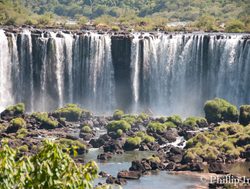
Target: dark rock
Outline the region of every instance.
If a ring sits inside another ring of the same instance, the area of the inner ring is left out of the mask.
[[[82,133],[82,131],[80,134],[80,138],[84,138],[82,139],[86,141],[92,140],[90,139],[94,136],[90,133]]]
[[[137,161],[132,161],[132,164],[130,168],[128,169],[131,171],[138,171],[142,173],[146,171],[145,167],[144,166],[141,162],[142,161],[135,160]],[[151,170],[151,167],[150,168]]]
[[[148,146],[146,145],[148,144],[142,143],[140,146],[139,150],[142,151],[149,151],[150,150]]]
[[[110,175],[106,173],[107,172],[102,171],[100,173],[99,171],[99,176],[100,176],[104,178],[104,177],[108,177]]]
[[[111,153],[121,152],[122,150],[122,141],[115,140],[111,140],[113,141],[110,141],[103,146],[104,152],[113,152]]]
[[[226,167],[225,168],[225,164],[219,163],[210,163],[208,169],[210,173],[223,174],[227,174],[229,173]]]
[[[171,130],[173,129],[166,131],[163,135],[163,137],[169,141],[171,144],[171,142],[175,142],[177,137],[178,137],[177,131],[175,130]]]
[[[105,144],[105,140],[101,138],[97,139],[91,139],[89,143],[90,144],[94,147],[92,148],[99,148]]]
[[[97,159],[102,160],[107,160],[112,158],[112,154],[110,153],[101,153],[103,154],[99,154],[97,157]]]
[[[174,170],[176,166],[176,164],[172,162],[171,162],[167,164],[165,168],[165,170],[170,171]]]
[[[109,184],[115,184],[122,185],[126,184],[127,181],[126,180],[122,178],[118,178],[111,176],[110,176],[106,179],[106,183]]]
[[[117,176],[118,178],[131,179],[139,179],[141,176],[141,172],[137,171],[132,171],[122,170],[124,171],[120,171]]]

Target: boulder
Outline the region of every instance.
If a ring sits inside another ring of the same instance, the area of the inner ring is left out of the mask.
[[[99,154],[97,157],[97,159],[102,160],[108,160],[112,158],[112,154],[110,153],[101,153],[103,154]]]
[[[92,148],[99,148],[105,144],[105,140],[103,138],[100,138],[96,139],[91,139],[89,143],[90,144],[94,147]]]
[[[118,173],[117,178],[131,179],[136,180],[134,179],[139,179],[141,176],[141,172],[137,171],[130,171],[125,170],[121,171]]]
[[[227,174],[229,173],[225,165],[226,164],[218,163],[210,163],[208,169],[210,173],[223,174]]]
[[[110,176],[106,179],[106,183],[109,184],[115,184],[122,185],[126,184],[127,180],[126,182],[126,179],[113,177],[114,176]]]
[[[144,166],[141,161],[135,160],[137,161],[132,161],[132,164],[130,168],[128,169],[131,171],[137,171],[142,173],[146,171],[145,167]],[[151,168],[149,164],[150,170]]]

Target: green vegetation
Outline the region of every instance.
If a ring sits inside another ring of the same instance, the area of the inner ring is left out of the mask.
[[[225,121],[237,122],[239,114],[237,107],[231,104],[225,100],[224,99],[216,98],[215,99],[207,101],[204,106],[205,116],[208,122],[210,123],[214,123],[218,122]]]
[[[57,127],[59,123],[57,122],[59,121],[53,120],[52,119],[48,117],[48,113],[40,113],[36,112],[38,113],[33,113],[32,116],[37,119],[37,120],[41,122],[41,128],[49,129],[53,129]]]
[[[240,124],[244,125],[248,125],[250,122],[250,105],[244,105],[240,107],[240,113],[239,120]]]
[[[148,143],[155,142],[155,138],[151,136],[149,136],[146,132],[140,131],[136,133],[136,136],[141,138],[142,141],[146,143]]]
[[[125,113],[121,110],[115,110],[114,114],[113,115],[113,119],[118,120],[120,120],[124,114]]]
[[[80,121],[78,120],[82,117],[80,116],[90,116],[90,112],[86,110],[82,109],[75,104],[68,104],[62,108],[57,109],[54,113],[53,115],[56,117],[60,118],[64,118],[68,121]]]
[[[10,123],[11,125],[11,127],[19,128],[16,130],[23,128],[27,127],[26,126],[26,121],[22,118],[19,117],[17,118],[12,119]]]
[[[142,140],[140,137],[136,136],[137,137],[129,137],[126,139],[126,143],[133,146],[139,146],[141,144]]]
[[[25,105],[22,103],[18,103],[18,104],[11,106],[7,107],[7,109],[6,110],[13,113],[14,115],[23,114],[25,111]]]
[[[87,125],[86,125],[82,127],[81,132],[86,133],[91,133],[92,131],[92,129]]]
[[[60,188],[65,189],[67,188],[78,189],[92,188],[93,181],[97,176],[97,165],[92,161],[84,165],[80,164],[76,164],[69,154],[64,152],[61,146],[55,143],[52,143],[46,140],[43,145],[36,154],[31,156],[27,156],[20,158],[17,157],[18,151],[11,148],[4,142],[2,147],[0,150],[0,188],[2,189],[17,188],[21,189],[30,188]],[[28,150],[24,147],[18,150]]]
[[[131,29],[138,30],[154,30],[159,29],[169,31],[185,30],[185,31],[201,29],[207,31],[212,31],[225,30],[231,32],[235,32],[250,31],[249,15],[250,4],[248,0],[213,0],[206,1],[198,0],[194,1],[180,0],[141,0],[137,1],[133,0],[84,0],[55,0],[51,1],[43,0],[39,1],[35,0],[2,0],[0,3],[0,23],[6,25],[20,25],[24,24],[31,25],[35,25],[39,27],[49,26],[55,27],[62,26],[71,29],[78,29],[89,24],[89,20],[93,22],[97,29],[106,29],[115,31],[124,30],[130,31]],[[179,22],[189,22],[184,26],[170,26],[166,23],[173,22]],[[75,24],[68,23],[69,18],[75,20]],[[227,23],[225,28],[223,23]]]
[[[215,161],[220,154],[224,154],[230,160],[236,159],[240,157],[240,153],[245,150],[250,143],[250,126],[245,127],[241,125],[237,124],[222,124],[214,129],[214,131],[210,132],[199,133],[194,137],[188,140],[186,146],[187,150],[185,155],[184,160],[189,161],[193,161],[199,157],[206,161]]]
[[[27,135],[28,134],[28,130],[26,128],[22,128],[18,130],[17,133],[16,138],[20,139],[24,139]]]
[[[60,138],[62,139],[57,140],[57,144],[58,142],[61,146],[62,144],[62,148],[67,150],[69,149],[71,154],[75,154],[74,155],[78,154],[82,154],[86,152],[87,148],[87,146],[79,140],[73,140],[64,138]]]
[[[119,129],[123,131],[124,132],[125,132],[131,129],[131,125],[127,122],[124,120],[119,120],[115,121],[112,121],[108,123],[107,128],[108,132],[113,132],[111,131],[117,132]]]
[[[205,118],[199,117],[188,117],[183,123],[183,125],[188,127],[193,128],[204,127],[208,125],[208,124]]]
[[[165,132],[168,129],[177,127],[177,125],[170,121],[168,121],[164,122],[164,120],[160,120],[164,123],[156,122],[157,121],[152,121],[148,124],[147,128],[147,132],[156,132],[160,134]]]
[[[174,123],[176,126],[181,126],[182,124],[182,118],[178,115],[172,115],[174,116],[167,117],[167,121]]]

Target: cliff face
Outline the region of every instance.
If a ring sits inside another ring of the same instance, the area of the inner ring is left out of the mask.
[[[205,100],[217,97],[225,98],[235,104],[241,104],[250,103],[250,97],[249,93],[250,87],[250,44],[249,35],[241,34],[215,34],[211,33],[199,34],[195,33],[183,34],[145,33],[117,34],[113,33],[83,32],[77,31],[73,33],[66,31],[50,31],[28,30],[22,31],[16,30],[0,31],[0,106],[4,107],[16,102],[25,102],[29,111],[37,110],[48,111],[68,103],[77,103],[98,113],[110,113],[116,108],[121,108],[131,112],[137,112],[150,110],[156,114],[180,114],[184,115],[199,114]]]

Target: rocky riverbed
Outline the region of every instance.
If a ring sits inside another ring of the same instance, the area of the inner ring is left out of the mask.
[[[42,140],[49,139],[62,144],[67,148],[75,147],[78,155],[74,157],[77,162],[86,162],[90,160],[97,160],[100,170],[100,179],[96,180],[96,185],[106,183],[111,184],[122,185],[126,188],[138,188],[137,185],[144,189],[155,187],[164,189],[164,185],[170,184],[172,188],[213,188],[224,187],[226,183],[209,183],[211,177],[215,175],[220,179],[229,174],[234,178],[249,177],[250,139],[249,133],[250,127],[246,125],[247,119],[244,119],[244,126],[239,124],[234,118],[234,114],[227,115],[227,119],[216,122],[209,122],[210,117],[206,115],[208,119],[197,117],[192,117],[182,120],[179,116],[159,117],[150,116],[144,113],[137,115],[126,114],[120,110],[115,111],[112,116],[95,116],[88,111],[81,108],[74,104],[69,104],[50,113],[39,113],[25,114],[25,105],[20,103],[14,106],[9,107],[1,113],[0,126],[0,139],[8,139],[10,146],[20,149],[20,156],[36,152]],[[243,184],[237,184],[236,188],[243,187]],[[72,149],[71,153],[73,157],[74,152]]]

